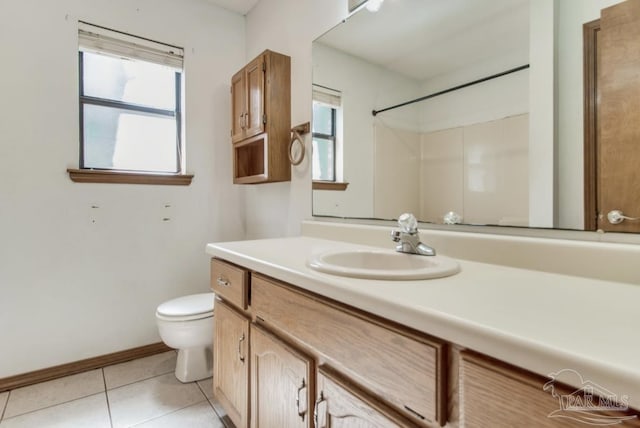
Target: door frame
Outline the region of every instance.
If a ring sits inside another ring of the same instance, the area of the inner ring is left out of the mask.
[[[584,231],[597,231],[598,209],[598,187],[597,183],[598,171],[598,123],[597,118],[598,96],[597,78],[598,64],[597,58],[598,40],[598,35],[600,31],[600,18],[583,24],[583,51],[584,113],[584,145],[583,149],[584,165]]]

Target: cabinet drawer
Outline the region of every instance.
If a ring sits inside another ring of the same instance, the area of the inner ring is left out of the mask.
[[[318,358],[327,362],[374,395],[392,405],[405,415],[419,422],[445,422],[444,383],[446,378],[443,372],[444,352],[443,344],[409,333],[403,333],[379,320],[369,317],[361,312],[355,311],[258,275],[253,275],[252,280],[252,307],[254,315],[282,333],[301,343],[318,354]]]
[[[213,258],[211,261],[211,288],[218,296],[223,298],[229,303],[243,310],[247,308],[248,302],[248,279],[249,275],[246,270],[218,259]]]
[[[461,356],[460,375],[460,403],[461,427],[469,428],[480,427],[500,427],[533,426],[542,428],[571,427],[578,428],[593,425],[608,425],[615,420],[610,418],[619,418],[623,426],[640,427],[640,420],[632,416],[633,412],[626,413],[565,411],[561,411],[560,400],[564,397],[575,396],[581,392],[561,384],[553,384],[553,393],[544,391],[543,387],[549,379],[470,352],[462,352]],[[592,396],[593,403],[598,404],[598,396]]]

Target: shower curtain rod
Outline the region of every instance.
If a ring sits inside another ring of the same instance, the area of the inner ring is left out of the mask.
[[[509,70],[476,80],[453,87],[434,93],[415,99],[392,106],[378,110],[372,110],[372,115],[375,116],[379,113],[394,109],[418,102],[451,92],[477,84],[523,70],[527,69],[531,66],[527,64]]]

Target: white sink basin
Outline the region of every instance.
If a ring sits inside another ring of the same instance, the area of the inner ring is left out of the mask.
[[[306,264],[314,270],[335,275],[342,276],[369,279],[392,280],[413,280],[439,278],[453,275],[460,271],[459,265],[455,260],[442,256],[427,256],[406,254],[390,250],[340,250],[321,253],[312,257]]]

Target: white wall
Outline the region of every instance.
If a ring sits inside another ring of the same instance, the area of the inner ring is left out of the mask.
[[[378,206],[384,202],[376,200],[381,195],[375,187],[377,176],[375,150],[377,139],[382,138],[383,134],[374,134],[374,126],[380,125],[387,128],[418,130],[418,111],[416,105],[383,113],[375,117],[370,113],[374,109],[380,109],[413,98],[419,91],[419,84],[414,80],[322,44],[316,43],[313,47],[313,83],[341,91],[343,122],[343,155],[344,163],[343,178],[349,185],[345,191],[313,191],[313,212],[317,215],[327,215],[369,218],[382,216],[381,212],[374,209],[374,203]],[[397,212],[392,217],[385,215],[381,218],[396,218],[402,212]],[[409,207],[396,206],[395,210],[408,210]],[[391,134],[384,134],[388,138]],[[391,158],[386,161],[393,162]]]
[[[160,341],[153,316],[157,305],[168,298],[208,290],[209,264],[203,248],[208,241],[240,239],[244,236],[240,194],[231,183],[231,154],[229,140],[229,76],[244,64],[244,17],[217,8],[203,0],[60,0],[54,2],[31,0],[0,0],[0,43],[3,56],[0,89],[4,101],[0,105],[0,355],[0,378]],[[78,166],[77,23],[79,19],[160,41],[185,47],[187,171],[196,175],[192,184],[187,187],[72,183],[65,168]]]
[[[504,76],[438,96],[420,103],[421,132],[429,132],[496,120],[529,112],[529,70],[525,69]],[[421,93],[425,95],[435,93],[462,84],[473,81],[529,63],[528,51],[519,51],[501,58],[494,58],[469,68],[462,69],[452,73],[435,77],[422,82]]]
[[[302,1],[298,0],[260,0],[256,7],[250,11],[246,18],[247,34],[247,60],[256,56],[265,49],[271,49],[291,56],[292,92],[292,126],[311,120],[312,111],[311,80],[312,57],[311,44],[313,40],[345,18],[347,13],[347,0]],[[301,164],[293,168],[291,182],[266,184],[258,186],[247,186],[243,188],[246,214],[246,230],[248,238],[272,237],[299,234],[301,220],[311,218],[311,163],[308,155]],[[310,152],[310,136],[306,137],[306,149]]]

